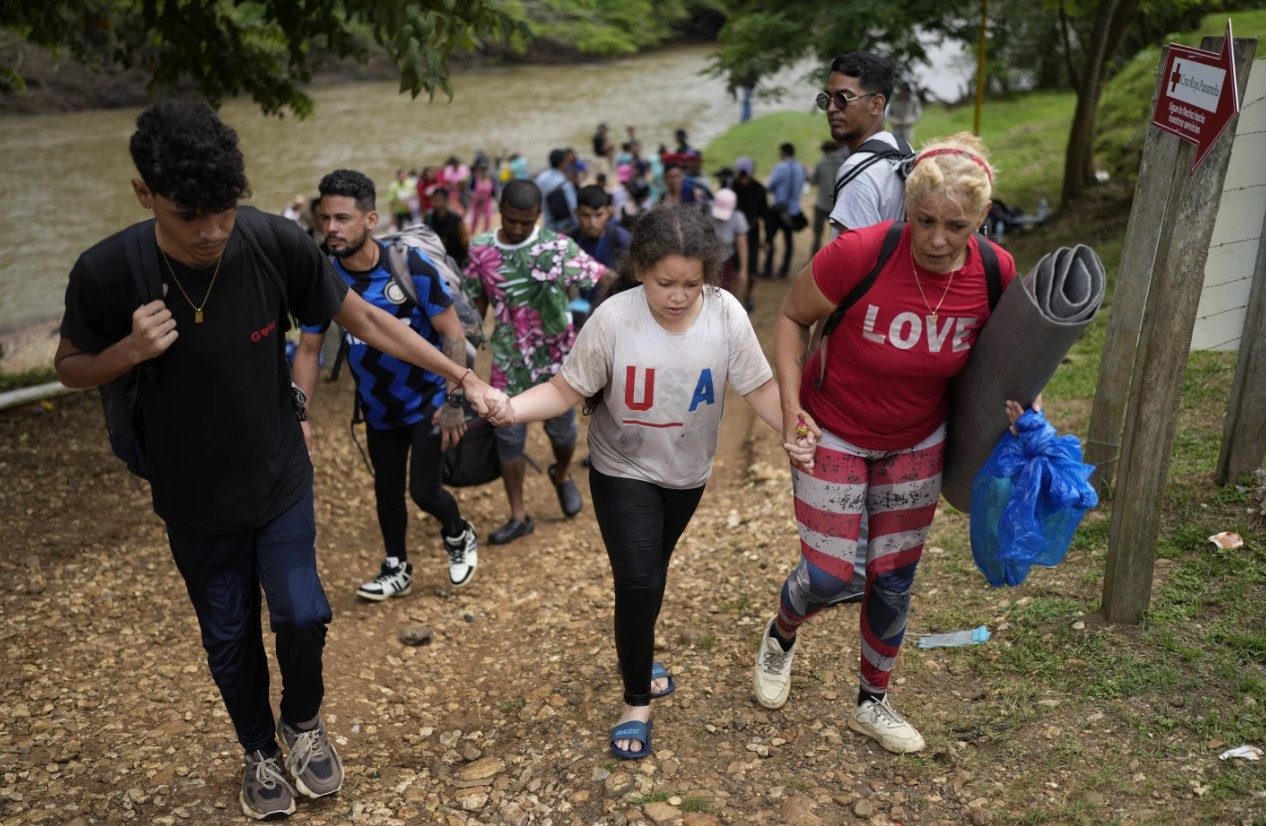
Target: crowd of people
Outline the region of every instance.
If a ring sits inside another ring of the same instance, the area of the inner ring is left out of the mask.
[[[402,168],[381,194],[361,171],[334,169],[321,180],[310,217],[324,250],[302,229],[301,198],[292,215],[274,217],[237,204],[249,189],[236,134],[206,103],[161,101],[142,112],[131,141],[136,199],[155,216],[103,241],[81,255],[70,275],[56,369],[68,387],[95,387],[135,375],[132,427],[144,438],[139,472],[147,478],[201,629],[209,665],[246,756],[239,805],[255,819],[293,813],[297,797],[331,795],[342,787],[343,765],[321,720],[323,649],[331,610],[317,573],[312,460],[307,446],[309,401],[317,391],[318,341],[332,321],[344,328],[358,401],[365,415],[385,557],[381,571],[357,592],[369,601],[404,596],[411,588],[405,493],[438,523],[453,587],[471,583],[477,568],[477,531],[441,483],[440,455],[468,429],[467,405],[494,425],[509,513],[489,542],[512,543],[536,530],[523,501],[526,427],[542,421],[554,456],[548,475],[564,517],[575,518],[585,506],[574,476],[578,407],[588,414],[588,492],[613,572],[615,644],[625,703],[605,747],[618,759],[639,759],[652,752],[652,703],[678,689],[669,669],[652,656],[673,551],[703,496],[716,452],[727,384],[774,430],[790,464],[800,562],[788,575],[761,638],[752,678],[756,701],[773,710],[787,703],[802,624],[829,605],[860,601],[859,690],[847,724],[895,754],[922,749],[923,736],[895,710],[887,692],[909,614],[913,580],[939,497],[949,380],[962,370],[992,307],[987,260],[995,257],[1003,287],[1016,276],[1012,257],[975,233],[988,214],[995,176],[984,145],[968,133],[928,142],[912,162],[889,158],[873,141],[899,146],[884,122],[894,92],[894,68],[877,54],[851,53],[835,60],[817,100],[832,135],[817,169],[805,169],[788,143],[763,186],[749,158],[737,158],[715,189],[700,172],[701,156],[679,129],[674,149],[642,158],[633,130],[618,150],[600,125],[589,179],[568,149],[555,150],[535,177],[519,157],[467,167],[455,158],[414,178]],[[377,232],[423,219],[463,268],[462,294],[493,319],[491,371],[485,378],[469,367],[452,294],[435,260],[412,248],[400,273]],[[763,251],[762,274],[790,279],[773,331],[774,373],[744,307]],[[807,181],[834,198],[815,202],[815,255],[791,278],[794,235],[809,224],[800,200]],[[262,635],[262,588],[282,681],[280,714],[273,715]],[[283,335],[292,314],[303,330],[290,368]],[[784,246],[781,259],[757,239],[757,226],[770,223]],[[1014,401],[999,413],[1000,429],[1022,412]]]

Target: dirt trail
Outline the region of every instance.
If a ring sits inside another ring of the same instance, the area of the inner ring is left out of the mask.
[[[842,607],[814,618],[796,663],[791,702],[778,713],[763,710],[751,699],[750,670],[761,626],[774,609],[777,587],[797,556],[788,471],[778,440],[731,392],[713,480],[676,555],[658,635],[659,656],[677,676],[678,692],[655,705],[654,754],[639,763],[617,763],[608,756],[606,735],[620,712],[620,689],[612,641],[610,571],[588,504],[586,470],[576,470],[587,507],[575,520],[563,520],[546,477],[529,472],[527,495],[537,532],[506,547],[481,546],[478,578],[459,592],[448,587],[435,525],[415,514],[409,530],[418,577],[412,595],[383,604],[362,603],[354,588],[377,569],[381,553],[370,479],[347,433],[350,386],[322,384],[314,412],[321,573],[335,613],[326,651],[327,693],[323,713],[348,768],[345,786],[336,798],[302,805],[294,822],[317,824],[685,824],[988,823],[1000,813],[1004,768],[1042,750],[1041,739],[998,745],[998,771],[968,771],[960,755],[974,735],[961,731],[966,705],[989,694],[949,653],[907,650],[893,690],[894,702],[928,735],[929,749],[917,757],[895,757],[848,730],[842,721],[856,690],[857,608]],[[108,452],[97,398],[86,392],[0,416],[0,499],[5,541],[0,551],[0,816],[5,824],[243,824],[236,800],[242,758],[205,664],[193,615],[143,484],[129,477]],[[930,549],[915,589],[915,618],[984,584],[961,575],[938,549]],[[502,489],[496,484],[457,493],[483,537],[506,518]],[[784,281],[759,284],[755,322],[766,343]],[[431,629],[429,645],[404,646],[398,636],[409,625]],[[549,449],[534,427],[528,453],[544,466]]]

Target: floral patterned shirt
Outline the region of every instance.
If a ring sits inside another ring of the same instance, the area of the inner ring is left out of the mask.
[[[576,338],[570,310],[570,290],[585,291],[597,284],[603,269],[602,264],[582,251],[572,239],[538,227],[524,243],[510,247],[498,242],[496,229],[478,236],[470,242],[464,285],[471,299],[486,298],[493,311],[491,386],[515,395],[550,379],[558,370]]]

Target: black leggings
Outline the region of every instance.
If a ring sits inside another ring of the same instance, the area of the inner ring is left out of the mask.
[[[439,521],[445,535],[454,536],[463,528],[461,511],[455,499],[442,485],[443,466],[440,435],[427,417],[415,425],[383,430],[367,428],[366,438],[369,457],[374,470],[377,513],[387,556],[396,556],[402,561],[407,559],[406,533],[408,516],[405,502],[406,462],[408,466],[409,495],[419,508]]]
[[[687,526],[703,494],[704,487],[682,490],[665,488],[643,481],[605,475],[591,467],[589,475],[592,502],[611,565],[615,590],[615,641],[623,682],[625,703],[636,706],[649,705],[651,698],[651,676],[655,626],[663,600],[669,563],[677,541]]]

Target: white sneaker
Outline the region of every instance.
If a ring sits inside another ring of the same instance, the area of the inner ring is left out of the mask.
[[[472,525],[467,520],[464,530],[454,538],[441,535],[449,558],[449,575],[451,584],[455,587],[460,587],[469,583],[473,578],[477,565],[477,535]]]
[[[795,647],[785,652],[777,639],[772,636],[774,621],[771,620],[763,635],[753,671],[753,685],[755,696],[761,705],[770,709],[777,709],[783,706],[789,697],[792,665],[794,657]]]
[[[373,601],[383,601],[393,597],[404,596],[410,592],[412,577],[412,564],[407,562],[392,564],[395,557],[385,560],[379,574],[372,580],[361,586],[357,591],[357,595],[365,599]]]
[[[896,753],[916,752],[924,748],[925,742],[920,733],[900,716],[888,703],[886,698],[880,701],[868,700],[857,706],[852,717],[848,721],[848,725],[853,730],[876,739],[886,750]]]

